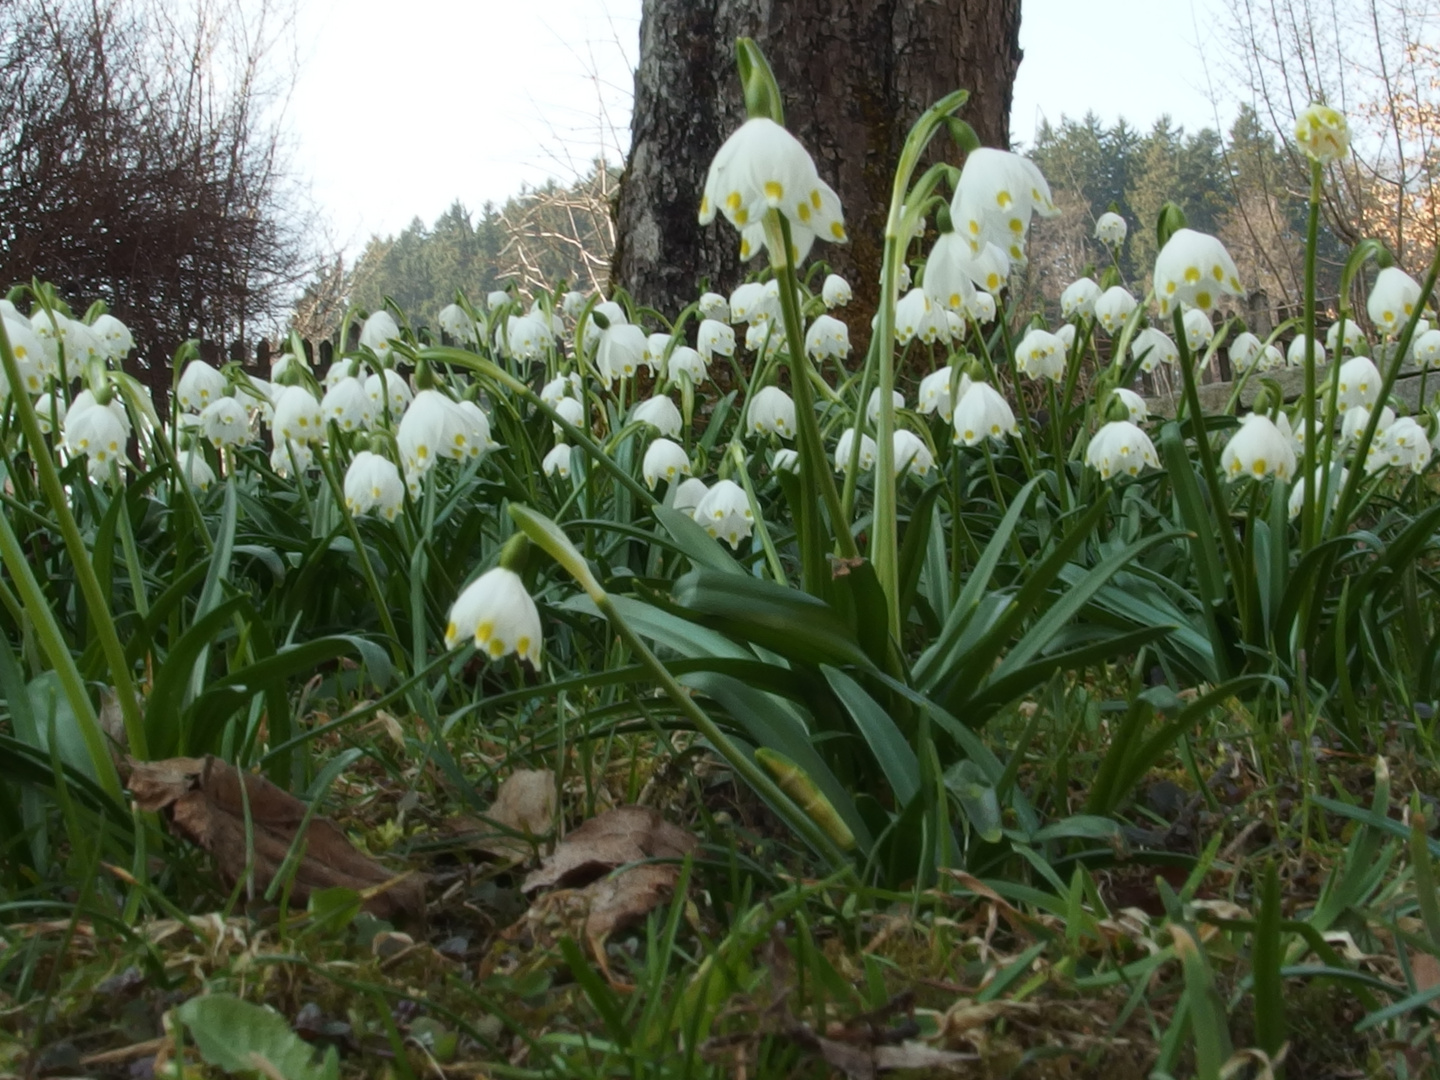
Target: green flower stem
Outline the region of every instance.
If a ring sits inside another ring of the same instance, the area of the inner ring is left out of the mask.
[[[144,583],[143,572],[130,518],[128,506],[122,506],[117,515],[117,524],[128,575],[130,579],[137,614],[143,619],[148,615],[149,608]],[[124,492],[120,490],[115,497],[124,500]]]
[[[1318,540],[1315,481],[1315,414],[1316,392],[1315,351],[1316,260],[1318,226],[1323,175],[1321,162],[1312,159],[1305,265],[1303,331],[1306,337],[1304,360],[1304,399],[1301,413],[1305,437],[1303,441],[1302,470],[1303,498],[1301,516],[1301,552],[1310,550]]]
[[[69,503],[28,394],[16,392],[11,397],[45,497],[55,515],[113,681],[120,703],[130,753],[142,760],[148,757],[146,734],[129,666],[104,594]],[[0,325],[0,363],[11,387],[24,387],[6,332]]]
[[[801,504],[796,515],[801,539],[802,581],[805,591],[818,596],[826,579],[825,554],[818,542],[821,528],[820,503],[824,504],[841,557],[856,558],[858,550],[826,460],[815,410],[814,392],[810,379],[811,364],[804,348],[804,329],[796,295],[798,283],[791,255],[792,245],[788,221],[776,210],[765,211],[765,232],[774,270],[780,285],[780,300],[787,338],[792,389],[797,415],[796,439],[801,469]]]
[[[539,546],[552,556],[581,585],[624,643],[649,670],[679,710],[726,761],[739,777],[776,810],[793,830],[802,837],[836,869],[854,869],[850,859],[817,823],[789,798],[760,766],[739,748],[666,668],[623,618],[606,591],[600,586],[578,551],[555,523],[527,508],[513,503],[508,510],[519,527]]]
[[[1063,434],[1061,420],[1061,408],[1054,380],[1047,379],[1047,396],[1051,412],[1050,423],[1056,480],[1062,514],[1068,513],[1071,507],[1070,487],[1063,442]],[[1017,397],[1024,396],[1019,394],[1017,389]]]
[[[403,666],[403,653],[400,648],[398,634],[366,548],[344,497],[344,492],[329,450],[323,447],[315,455],[329,484],[336,507],[343,520],[356,551],[362,572],[375,603],[382,627],[390,641],[392,651],[397,662]],[[338,442],[338,429],[332,420],[330,426],[330,442],[333,447]]]
[[[761,506],[756,496],[751,478],[746,467],[743,449],[738,442],[732,442],[729,449],[734,471],[738,476],[751,507],[754,520],[754,528],[763,548],[771,574],[777,584],[784,585],[788,584],[781,561],[761,512]]]
[[[1208,432],[1204,424],[1204,413],[1200,403],[1187,338],[1184,332],[1181,310],[1177,304],[1174,314],[1175,343],[1179,353],[1185,406],[1195,433],[1195,441],[1216,527],[1231,574],[1233,594],[1236,600],[1238,621],[1244,626],[1244,595],[1239,581],[1245,567],[1228,517],[1229,505],[1220,484],[1218,466]],[[1197,538],[1197,543],[1207,543],[1208,538]]]
[[[849,461],[845,463],[845,468],[842,495],[842,511],[846,521],[853,520],[854,506],[859,473],[858,464],[862,442],[858,437],[853,439]],[[872,338],[865,363],[860,371],[856,405],[853,411],[852,424],[858,435],[861,428],[861,419],[867,403],[871,377],[876,363],[875,359],[879,341],[878,331]],[[850,380],[847,385],[854,382]]]

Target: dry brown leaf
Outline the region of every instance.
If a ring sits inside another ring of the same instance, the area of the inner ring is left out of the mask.
[[[559,885],[584,885],[578,888],[562,888],[535,901],[522,923],[537,933],[558,924],[562,930],[585,938],[599,967],[612,984],[616,984],[606,961],[604,942],[608,935],[641,919],[671,895],[678,880],[680,868],[676,863],[645,863],[606,877],[621,866],[649,859],[681,859],[699,845],[694,835],[664,820],[658,812],[648,807],[627,806],[613,809],[587,821],[567,836],[537,870],[528,875],[521,889],[527,893]]]
[[[1412,972],[1417,990],[1424,991],[1440,984],[1440,963],[1432,954],[1412,951],[1410,959]]]
[[[879,1073],[898,1070],[925,1070],[930,1074],[953,1071],[979,1059],[978,1055],[942,1050],[911,1040],[896,1046],[889,1045],[867,1046],[818,1036],[806,1026],[798,1024],[789,1029],[792,1038],[823,1058],[827,1064],[843,1073],[850,1080],[874,1080]]]
[[[585,822],[561,841],[540,867],[526,877],[521,890],[528,893],[545,888],[582,885],[620,866],[652,858],[680,859],[694,850],[698,842],[692,834],[668,822],[652,807],[624,806],[615,808]]]
[[[469,849],[514,862],[529,858],[535,847],[522,836],[540,837],[550,833],[554,826],[556,809],[555,774],[550,770],[517,770],[501,784],[494,802],[482,818],[461,816],[446,823],[446,829],[463,841]],[[523,836],[508,835],[512,832]]]
[[[256,889],[264,892],[280,868],[308,809],[306,804],[258,775],[245,774],[243,797],[240,772],[217,758],[174,758],[157,762],[132,762],[128,786],[142,811],[167,811],[173,831],[212,854],[223,879],[232,886],[247,870],[246,811],[247,801],[253,841],[253,871]],[[291,888],[291,900],[304,905],[312,890],[341,886],[368,893],[363,908],[380,918],[416,917],[424,914],[423,880],[412,876],[397,878],[391,872],[358,852],[333,821],[315,815],[306,828],[303,851]]]

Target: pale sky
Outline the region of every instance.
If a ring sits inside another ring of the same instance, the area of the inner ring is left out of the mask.
[[[627,140],[632,67],[638,48],[640,0],[546,0],[542,3],[459,0],[302,0],[296,38],[297,81],[286,114],[294,146],[293,170],[308,186],[332,245],[356,255],[370,235],[396,233],[417,216],[429,225],[457,198],[473,212],[550,177],[570,179],[599,152],[616,161]],[[1222,78],[1201,57],[1221,53],[1211,29],[1227,0],[1022,0],[1021,44],[1025,54],[1015,88],[1012,134],[1021,144],[1030,142],[1041,118],[1081,117],[1091,109],[1109,124],[1122,115],[1142,131],[1164,113],[1190,131],[1217,123],[1207,80]],[[1228,126],[1235,104],[1221,105],[1220,126]]]

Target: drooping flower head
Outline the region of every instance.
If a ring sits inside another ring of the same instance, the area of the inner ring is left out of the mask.
[[[1110,247],[1116,246],[1124,242],[1128,232],[1128,225],[1120,214],[1108,210],[1097,218],[1094,235],[1096,239]]]
[[[986,382],[973,382],[968,390],[955,405],[953,418],[954,442],[973,447],[988,437],[1000,442],[1008,435],[1016,434],[1017,426],[1013,411],[1003,396]]]
[[[1308,156],[1324,165],[1344,157],[1348,152],[1350,140],[1348,125],[1344,115],[1332,108],[1319,104],[1311,104],[1297,116],[1295,131],[1296,141]]]
[[[693,512],[694,520],[702,526],[710,536],[724,539],[734,548],[738,548],[740,540],[751,535],[754,517],[748,497],[741,486],[728,479],[721,479],[700,499]],[[681,491],[676,491],[676,505],[680,502]]]
[[[1037,166],[1022,156],[1006,151],[982,147],[971,152],[967,158],[951,204],[951,214],[956,230],[968,241],[974,254],[979,254],[987,243],[993,243],[1015,261],[1020,262],[1025,259],[1024,244],[1032,215],[1052,216],[1057,214],[1047,182]]]
[[[1211,310],[1221,294],[1244,295],[1236,266],[1221,242],[1216,237],[1183,227],[1174,233],[1157,256],[1154,271],[1154,289],[1161,314],[1167,316],[1181,303],[1207,312]]]
[[[642,462],[642,475],[647,486],[653,490],[660,479],[672,483],[683,476],[691,476],[692,469],[690,460],[683,447],[669,439],[657,437],[647,449]]]
[[[1258,479],[1269,474],[1286,481],[1293,476],[1296,468],[1296,455],[1290,439],[1264,414],[1252,413],[1242,418],[1239,430],[1234,433],[1222,452],[1220,466],[1231,479],[1251,476]]]
[[[742,233],[742,257],[750,254],[765,237],[745,232],[761,224],[767,210],[776,210],[790,222],[793,243],[800,252],[807,251],[815,236],[834,243],[847,241],[839,198],[820,178],[809,153],[784,127],[766,117],[750,118],[725,141],[709,167],[698,219],[705,226],[720,212]]]
[[[1392,266],[1380,270],[1367,301],[1367,312],[1371,320],[1380,331],[1389,337],[1398,334],[1414,312],[1416,304],[1421,301],[1421,286],[1414,278],[1398,267]]]
[[[493,660],[513,652],[537,668],[543,642],[538,610],[519,576],[509,569],[497,567],[476,578],[458,597],[451,609],[445,639],[447,647],[454,648],[470,639]]]
[[[1092,438],[1086,452],[1086,463],[1098,471],[1104,480],[1114,475],[1136,476],[1146,466],[1159,468],[1159,460],[1153,443],[1143,430],[1131,421],[1112,421],[1102,426]]]
[[[1120,332],[1137,305],[1134,296],[1121,286],[1117,285],[1106,290],[1094,303],[1094,313],[1101,326],[1112,336]]]

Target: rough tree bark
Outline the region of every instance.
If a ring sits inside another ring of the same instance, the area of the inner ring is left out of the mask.
[[[619,194],[613,282],[671,317],[694,299],[701,280],[726,293],[745,275],[738,257],[738,235],[721,217],[702,229],[696,219],[708,163],[725,138],[745,119],[734,58],[734,42],[739,35],[756,38],[771,64],[784,99],[787,126],[813,154],[821,175],[841,196],[851,243],[843,246],[818,244],[810,259],[823,258],[854,287],[855,301],[846,313],[855,346],[864,348],[877,297],[884,224],[898,152],[912,123],[931,103],[958,87],[972,92],[961,113],[987,146],[1008,147],[1008,118],[1018,61],[1019,0],[644,0],[632,129],[632,147]]]

